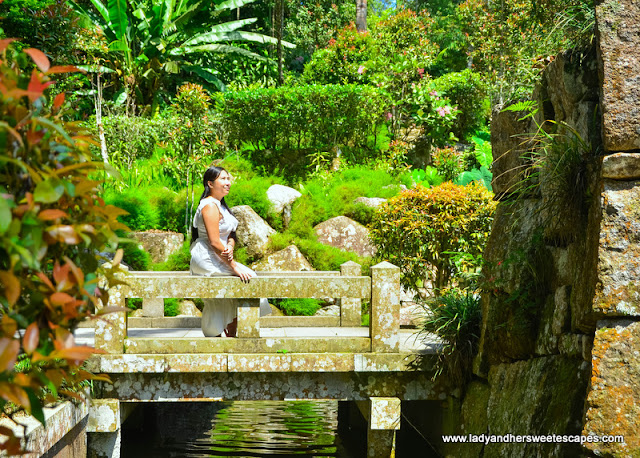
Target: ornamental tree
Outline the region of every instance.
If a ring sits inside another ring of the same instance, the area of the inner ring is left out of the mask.
[[[480,257],[489,236],[496,204],[492,199],[493,195],[484,186],[473,183],[468,186],[456,185],[448,181],[438,186],[426,188],[421,185],[404,191],[381,206],[371,226],[371,238],[378,250],[377,257],[388,261],[400,267],[401,271],[401,282],[404,288],[418,290],[430,282],[436,290],[441,290],[450,284],[453,275],[459,272],[461,264],[454,262],[462,256]]]
[[[76,123],[64,121],[65,94],[60,92],[50,104],[44,92],[53,84],[52,75],[77,71],[74,67],[51,66],[47,56],[35,48],[15,53],[10,46],[12,39],[0,40],[0,407],[23,408],[44,424],[43,406],[46,402],[66,397],[83,399],[82,381],[103,378],[82,370],[82,364],[95,350],[89,347],[75,345],[72,331],[79,321],[95,315],[101,301],[106,304],[108,296],[106,287],[117,283],[111,272],[99,267],[95,253],[114,250],[118,242],[115,229],[127,229],[116,220],[124,211],[105,204],[98,194],[98,183],[89,176],[101,167],[101,162],[92,162],[88,147],[92,140],[81,131]],[[11,429],[0,426],[0,434],[9,437],[0,446],[11,454],[19,452],[20,442]],[[118,264],[120,252],[112,264]]]

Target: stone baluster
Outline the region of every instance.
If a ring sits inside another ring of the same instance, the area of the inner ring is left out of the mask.
[[[386,261],[371,267],[371,277],[372,281],[371,296],[370,329],[370,334],[372,346],[372,352],[399,352],[400,294],[400,269],[394,265]]]
[[[124,342],[127,335],[127,318],[125,301],[129,287],[125,285],[119,285],[109,289],[109,298],[107,306],[112,307],[119,307],[125,310],[116,312],[106,313],[96,320],[95,334],[95,348],[103,351],[109,354],[120,354],[124,353]]]
[[[361,299],[355,298],[341,297],[340,300],[341,306],[340,313],[341,317],[340,326],[356,327],[361,325]],[[359,264],[349,260],[340,266],[342,276],[361,276],[361,267]]]

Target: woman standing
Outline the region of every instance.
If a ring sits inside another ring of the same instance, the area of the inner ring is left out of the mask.
[[[223,168],[214,166],[209,168],[203,176],[204,191],[193,219],[190,270],[193,275],[213,276],[218,275],[234,275],[240,277],[242,281],[248,282],[252,278],[256,276],[255,272],[234,260],[235,232],[238,222],[223,199],[230,192],[231,180],[229,173]],[[237,328],[237,299],[204,299],[204,307],[202,315],[202,330],[206,337],[220,337],[224,331],[227,337],[235,337]]]

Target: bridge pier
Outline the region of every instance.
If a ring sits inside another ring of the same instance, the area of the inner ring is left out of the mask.
[[[87,428],[87,458],[120,458],[121,444],[121,425],[136,407],[134,403],[125,403],[121,402],[117,399],[93,399],[89,411],[89,418]]]

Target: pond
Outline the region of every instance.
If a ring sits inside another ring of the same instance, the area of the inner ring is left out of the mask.
[[[141,405],[123,427],[121,457],[152,457],[200,457],[223,456],[269,457],[286,455],[299,456],[353,458],[342,446],[337,433],[338,424],[337,417],[338,401],[244,401],[238,402],[190,403],[171,403]]]

